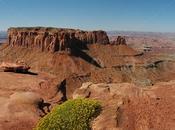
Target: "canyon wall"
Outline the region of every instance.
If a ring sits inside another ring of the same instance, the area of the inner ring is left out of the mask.
[[[70,29],[52,28],[36,27],[32,27],[34,28],[9,28],[8,31],[8,44],[11,46],[20,46],[30,48],[37,48],[43,51],[53,52],[69,50],[69,49],[73,49],[75,47],[83,48],[88,44],[98,43],[103,44],[107,44],[109,43],[109,39],[105,31],[86,31]]]

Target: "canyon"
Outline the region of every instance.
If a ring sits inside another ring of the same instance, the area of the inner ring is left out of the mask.
[[[67,100],[79,97],[95,99],[101,102],[102,106],[102,111],[98,117],[92,121],[92,129],[95,130],[158,130],[172,130],[175,128],[174,123],[174,112],[175,72],[175,59],[174,50],[175,44],[173,41],[166,43],[168,40],[163,37],[158,37],[156,42],[154,37],[147,37],[145,42],[145,37],[141,36],[114,35],[110,35],[103,31],[84,31],[76,29],[51,28],[43,27],[28,27],[26,28],[8,28],[8,40],[0,46],[0,63],[16,63],[20,61],[30,66],[31,70],[27,74],[7,72],[0,72],[0,77],[2,81],[0,83],[0,130],[31,130],[35,127],[38,120],[47,114],[57,104],[61,104]]]

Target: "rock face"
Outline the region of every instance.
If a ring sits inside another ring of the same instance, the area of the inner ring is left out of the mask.
[[[107,36],[106,32],[102,31],[94,31],[90,32],[78,30],[70,29],[49,28],[40,27],[36,27],[32,28],[9,28],[8,31],[8,44],[12,46],[21,46],[29,48],[37,48],[43,51],[54,52],[59,51],[63,51],[71,49],[76,46],[77,47],[83,48],[84,47],[88,44],[99,43],[104,44],[108,44],[109,42],[108,36]]]
[[[174,106],[175,108],[174,98],[175,86],[175,81],[166,82],[157,84],[152,87],[145,88],[141,88],[133,84],[128,83],[110,84],[102,83],[96,84],[89,82],[82,84],[82,86],[74,92],[73,98],[81,97],[84,98],[90,98],[95,99],[101,102],[102,106],[102,111],[100,115],[92,122],[92,130],[173,130],[175,127],[174,120],[175,114],[174,116],[175,111]]]
[[[55,95],[57,96],[57,86],[58,80],[55,79],[55,77],[51,77],[46,74],[47,75],[43,74],[34,75],[28,74],[10,73],[0,72],[0,80],[1,78],[0,87],[0,107],[1,105],[0,112],[0,130],[32,130],[38,120],[47,113],[48,113],[51,108],[49,104],[53,101],[49,101],[51,100],[58,101],[56,96]]]
[[[112,41],[112,44],[119,45],[126,45],[126,40],[124,36],[119,36],[118,35],[117,40]]]

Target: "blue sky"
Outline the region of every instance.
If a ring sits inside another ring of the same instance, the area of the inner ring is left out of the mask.
[[[12,26],[50,26],[57,27],[78,28],[86,30],[96,30],[100,29],[107,30],[137,31],[165,32],[175,32],[175,0],[0,0],[0,30],[4,30]]]

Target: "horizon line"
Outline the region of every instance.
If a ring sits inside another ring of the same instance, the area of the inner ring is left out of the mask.
[[[148,31],[144,30],[146,31],[142,30],[130,30],[122,29],[124,30],[118,29],[120,30],[116,29],[111,29],[113,30],[107,29],[89,29],[74,27],[63,27],[49,26],[13,26],[13,27],[9,27],[9,28],[0,30],[0,32],[7,32],[8,30],[10,28],[27,28],[34,27],[32,28],[39,27],[44,27],[48,28],[46,27],[51,28],[59,28],[72,29],[76,29],[86,31],[95,31],[102,30],[108,32],[124,32],[122,33],[128,32],[143,33],[175,33],[175,31]]]

